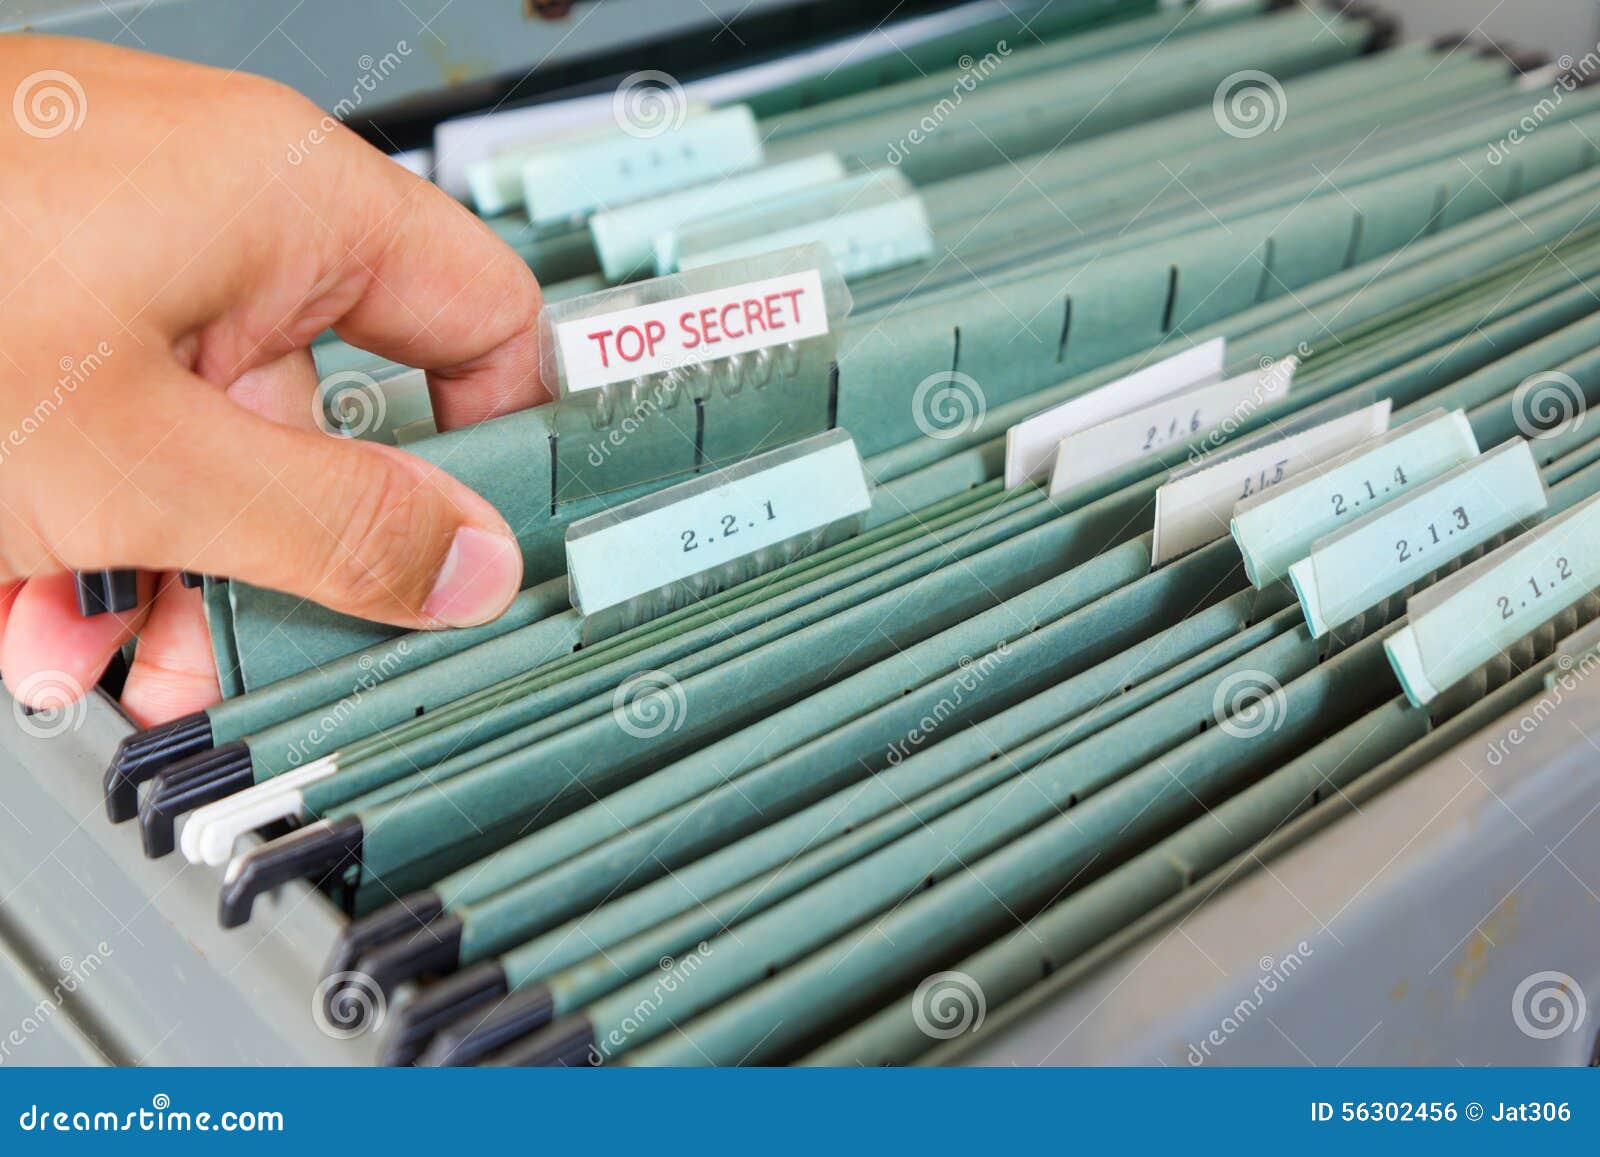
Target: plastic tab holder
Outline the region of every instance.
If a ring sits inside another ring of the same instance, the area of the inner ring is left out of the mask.
[[[1306,557],[1315,541],[1478,455],[1477,442],[1464,412],[1438,409],[1425,414],[1314,469],[1298,479],[1241,501],[1235,508],[1230,530],[1242,553],[1248,577],[1258,591],[1286,576],[1292,564]]]
[[[1308,557],[1290,566],[1290,577],[1313,635],[1318,637],[1428,575],[1460,555],[1542,512],[1548,505],[1548,493],[1528,443],[1519,438],[1507,442],[1314,543]]]
[[[1294,428],[1274,429],[1231,452],[1203,460],[1194,467],[1175,473],[1156,493],[1152,561],[1153,568],[1229,534],[1230,515],[1240,501],[1276,487],[1386,430],[1391,408],[1390,400],[1386,399],[1330,419]]]
[[[855,444],[846,431],[837,428],[624,504],[570,525],[565,538],[571,600],[582,616],[585,641],[612,634],[769,571],[811,551],[818,550],[859,532],[870,505],[870,489]]]
[[[1221,381],[1226,357],[1226,339],[1219,337],[1188,348],[1025,419],[1007,430],[1004,481],[1008,490],[1030,480],[1048,479],[1058,446],[1065,437],[1106,422],[1139,407],[1180,392]]]
[[[1416,706],[1424,705],[1514,643],[1600,587],[1600,496],[1592,497],[1407,601],[1407,625],[1384,641],[1386,652],[1408,698]]]
[[[561,147],[538,151],[524,157],[521,168],[525,208],[535,226],[582,219],[593,212],[750,170],[763,163],[763,147],[756,123],[748,108],[740,105],[701,114],[690,114],[660,133],[641,133],[620,122],[614,131]]]
[[[843,278],[856,280],[931,258],[934,251],[932,230],[921,198],[899,171],[889,170],[854,176],[754,204],[747,209],[705,216],[661,237],[655,248],[657,272],[685,270],[796,245],[818,241],[827,246]]]
[[[1214,384],[1183,391],[1064,438],[1057,447],[1049,491],[1053,497],[1134,462],[1182,445],[1245,419],[1288,393],[1298,361],[1292,355],[1267,366]]]
[[[654,244],[681,226],[712,214],[729,213],[795,190],[834,181],[844,176],[844,166],[834,154],[822,153],[792,161],[760,167],[733,176],[655,197],[638,203],[595,213],[589,220],[589,231],[605,277],[613,284],[647,273],[672,272],[655,265]]]
[[[838,330],[851,305],[849,293],[824,247],[814,244],[617,288],[546,306],[541,323],[544,385],[559,398],[554,417],[552,506],[734,461],[823,431],[831,425]]]

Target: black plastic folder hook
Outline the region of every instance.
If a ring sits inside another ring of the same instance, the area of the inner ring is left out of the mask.
[[[176,821],[181,815],[250,786],[254,781],[250,751],[246,743],[238,741],[194,755],[157,771],[137,809],[145,854],[152,859],[165,856],[174,850]]]
[[[543,985],[508,996],[508,983],[502,966],[486,960],[423,988],[394,1015],[379,1058],[381,1064],[396,1066],[417,1064],[427,1067],[459,1066],[469,1064],[547,1024],[553,1017],[554,999]]]
[[[77,572],[76,579],[78,604],[81,616],[91,617],[106,613],[124,613],[138,608],[137,570],[129,569],[106,570]]]
[[[402,939],[388,941],[363,954],[356,962],[355,971],[367,976],[371,983],[391,997],[401,984],[431,974],[452,973],[459,967],[463,922],[455,913],[446,912]]]
[[[351,921],[338,935],[324,969],[324,977],[331,977],[353,971],[361,957],[387,943],[409,937],[413,932],[437,919],[444,911],[443,899],[431,891],[420,891],[403,897],[392,903]]]
[[[249,920],[255,898],[282,885],[304,877],[320,879],[360,861],[363,831],[359,820],[351,817],[335,821],[319,821],[287,836],[256,848],[231,863],[219,896],[219,923],[228,928],[241,926]]]
[[[131,820],[137,813],[137,790],[139,786],[170,765],[210,749],[213,745],[213,734],[209,716],[203,711],[130,734],[121,741],[104,775],[103,786],[108,816],[113,824]]]
[[[434,1032],[432,1039],[412,1063],[419,1067],[456,1067],[476,1065],[551,1024],[555,1018],[554,996],[544,985],[522,989],[498,999],[488,1007],[473,1007]],[[403,1015],[417,1016],[413,1009],[423,1004],[421,999],[401,1010]],[[469,977],[467,971],[449,979],[454,981]],[[405,1027],[405,1021],[396,1028]]]

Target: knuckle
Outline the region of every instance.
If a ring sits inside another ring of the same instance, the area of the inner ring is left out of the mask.
[[[392,465],[380,471],[351,471],[334,490],[334,521],[323,569],[324,584],[354,610],[400,606],[415,611],[428,596],[436,560],[447,550],[451,530],[450,523],[424,483]]]

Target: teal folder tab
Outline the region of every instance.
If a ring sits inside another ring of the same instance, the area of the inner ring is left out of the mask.
[[[1443,566],[1451,560],[1546,509],[1549,496],[1528,443],[1517,438],[1449,472],[1313,544],[1310,555],[1291,566],[1289,574],[1313,634],[1318,637]]]
[[[845,176],[841,162],[832,153],[819,154],[761,168],[592,215],[587,225],[605,278],[613,284],[652,271],[655,246],[687,223],[741,210],[805,187],[835,181]]]
[[[1241,501],[1234,511],[1230,530],[1242,553],[1248,577],[1258,590],[1284,577],[1292,564],[1306,557],[1313,543],[1385,503],[1475,457],[1479,448],[1465,412],[1435,410],[1365,443],[1296,479]]]
[[[1411,703],[1422,706],[1542,624],[1567,609],[1600,586],[1600,498],[1590,498],[1408,601],[1408,625],[1385,641],[1386,653]]]
[[[858,532],[871,504],[870,490],[855,445],[846,432],[838,428],[648,495],[571,524],[565,535],[571,603],[585,616],[585,640],[646,621],[761,574]]]
[[[844,278],[853,281],[932,258],[935,242],[923,200],[901,173],[891,170],[878,170],[807,188],[735,211],[725,211],[701,216],[659,239],[655,251],[657,273],[666,274],[815,242],[826,246]]]
[[[744,105],[684,115],[657,130],[629,123],[625,116],[603,134],[577,143],[538,151],[521,159],[523,198],[529,218],[537,227],[582,218],[593,212],[755,168],[763,161],[762,142],[753,117]]]

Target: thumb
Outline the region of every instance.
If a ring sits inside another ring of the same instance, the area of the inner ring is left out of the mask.
[[[523,562],[516,538],[492,504],[434,466],[396,448],[289,428],[251,413],[175,366],[151,429],[122,432],[137,443],[121,460],[139,463],[128,475],[129,510],[96,522],[95,564],[215,573],[301,596],[343,613],[408,627],[467,626],[489,621],[504,610],[519,589]],[[143,454],[137,442],[153,443]]]

